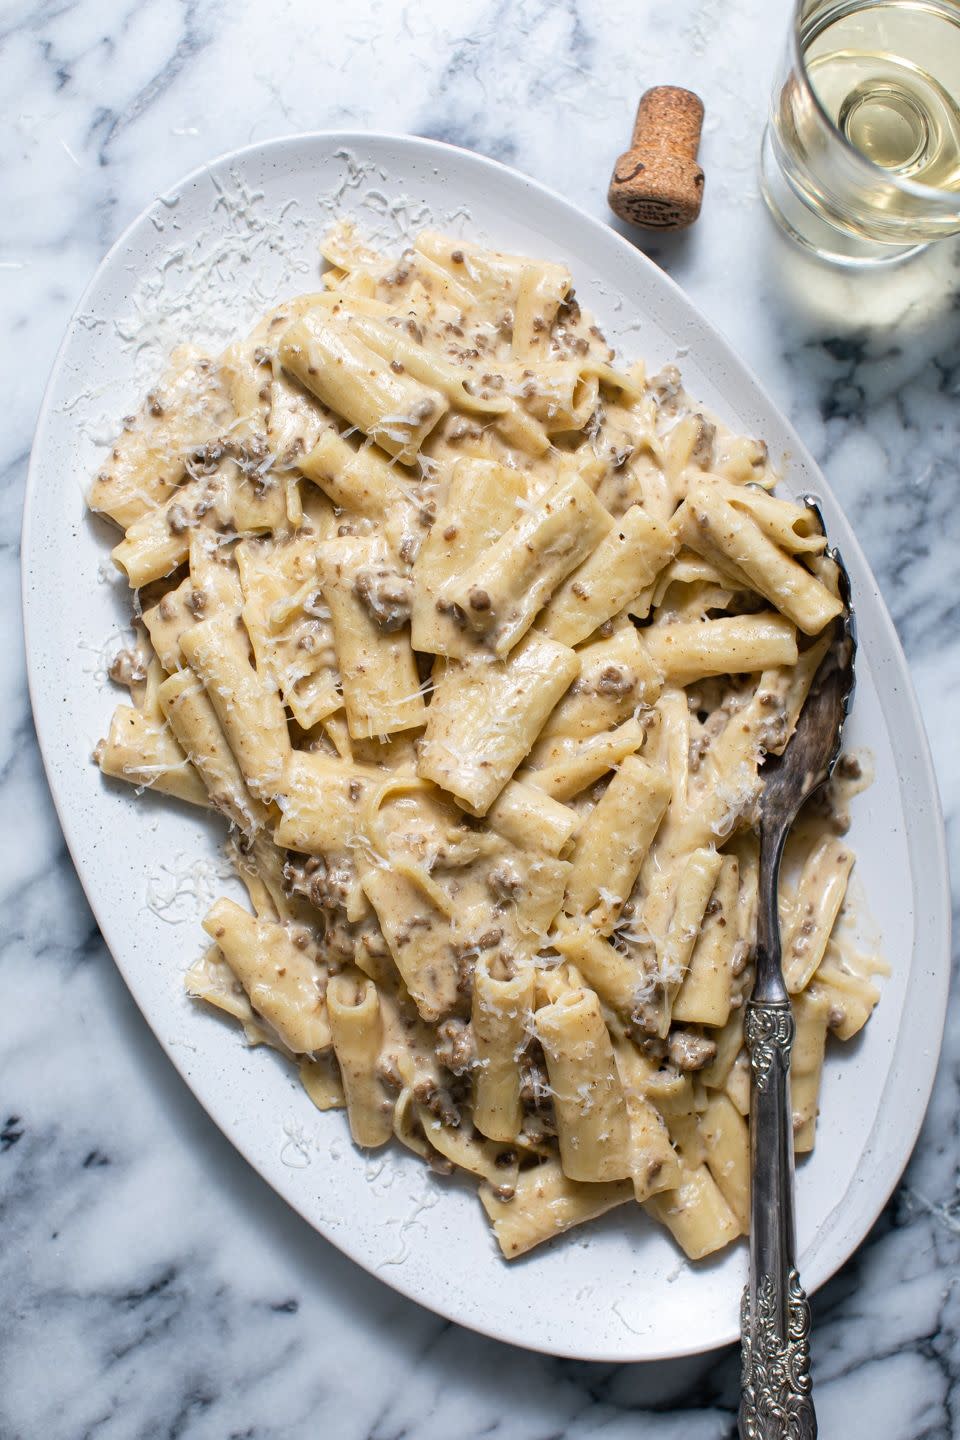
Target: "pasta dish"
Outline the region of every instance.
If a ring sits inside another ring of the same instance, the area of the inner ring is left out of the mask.
[[[507,1259],[620,1204],[638,1203],[696,1259],[747,1231],[749,1074],[742,1034],[756,926],[757,844],[752,828],[764,756],[786,747],[840,610],[835,571],[813,511],[772,494],[776,478],[763,442],[733,434],[691,402],[675,368],[623,367],[575,296],[568,269],[425,232],[398,259],[375,253],[344,223],[324,240],[322,289],[284,302],[217,357],[184,346],[120,433],[93,485],[89,503],[123,531],[111,555],[131,586],[138,641],[114,657],[110,676],[131,690],[95,755],[104,774],[220,813],[230,826],[226,846],[250,905],[221,897],[202,921],[210,946],[186,974],[188,993],[236,1018],[250,1044],[270,1044],[294,1065],[319,1109],[344,1108],[354,1142],[367,1149],[398,1140],[439,1173],[470,1173]],[[810,807],[791,837],[780,897],[785,972],[797,1023],[792,1072],[796,1151],[813,1148],[827,1032],[847,1040],[865,1024],[878,998],[870,964],[835,933],[854,857],[844,839],[843,792],[857,788],[858,762],[846,756],[832,803]]]

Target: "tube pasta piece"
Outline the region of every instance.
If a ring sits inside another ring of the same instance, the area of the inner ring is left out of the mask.
[[[317,310],[294,322],[283,334],[279,349],[281,364],[324,403],[358,427],[386,451],[408,465],[413,463],[424,440],[449,407],[443,394],[393,370],[388,362],[352,333],[342,318]]]
[[[777,613],[770,612],[758,615],[731,616],[712,620],[650,626],[644,633],[644,641],[653,662],[663,676],[673,684],[684,686],[704,677],[762,671],[774,666],[796,664],[798,653],[794,625]]]
[[[439,1063],[435,1048],[435,1033],[421,1017],[398,975],[394,972],[390,979],[378,985],[384,1030],[380,1067],[383,1074],[390,1077],[390,1084],[400,1084],[402,1088],[397,1104],[399,1110],[404,1093],[409,1091],[414,1102],[426,1096],[436,1100],[442,1087]],[[417,1125],[415,1113],[410,1115],[410,1124]],[[395,1110],[395,1128],[399,1118]]]
[[[561,479],[444,590],[445,599],[458,606],[465,625],[490,642],[498,656],[506,655],[529,629],[539,611],[562,580],[594,549],[613,526],[613,520],[580,477],[574,474]]]
[[[318,1056],[305,1058],[300,1061],[298,1068],[299,1077],[304,1090],[319,1111],[346,1108],[346,1099],[341,1074],[334,1055],[329,1051]]]
[[[192,479],[177,489],[163,505],[148,511],[128,526],[124,539],[110,553],[115,565],[125,573],[131,588],[139,588],[176,570],[188,557],[191,531],[209,514],[223,524],[233,516],[225,465],[212,476]]]
[[[658,698],[661,688],[660,678],[635,627],[627,622],[609,637],[583,646],[576,651],[580,666],[579,675],[548,717],[530,760],[536,765],[538,756],[550,750],[547,742],[556,737],[578,741],[615,727],[638,710],[652,705]]]
[[[230,430],[231,435],[249,436],[267,431],[272,403],[272,382],[279,336],[290,322],[315,306],[321,297],[314,293],[291,298],[274,307],[264,315],[249,334],[227,346],[220,360],[223,380],[237,418]]]
[[[417,738],[411,731],[404,731],[384,738],[376,737],[352,742],[352,756],[359,764],[373,767],[382,771],[391,771],[397,776],[416,776]]]
[[[672,1007],[672,1020],[723,1027],[728,1019],[732,1002],[733,966],[737,943],[737,905],[739,890],[739,864],[735,856],[724,855],[713,893],[707,907],[686,974]]]
[[[374,865],[363,877],[362,886],[375,911],[393,959],[422,1018],[433,1023],[455,1008],[458,997],[459,974],[453,950],[455,936],[450,919],[407,874],[396,868],[390,870]]]
[[[498,458],[504,445],[513,451],[535,459],[545,456],[551,447],[551,441],[542,424],[520,407],[516,401],[510,399],[490,405],[490,420],[481,429],[478,423],[473,430],[481,430],[474,442],[479,448],[476,452],[479,458]],[[459,427],[456,419],[451,427],[455,434]],[[481,407],[474,402],[470,409]],[[497,429],[494,436],[493,425]]]
[[[575,652],[534,631],[504,661],[479,657],[463,662],[440,662],[418,761],[418,773],[449,791],[465,809],[478,816],[485,814],[530,748],[547,715],[580,668]]]
[[[734,1215],[742,1233],[748,1233],[750,1221],[750,1177],[749,1132],[747,1123],[726,1095],[718,1093],[712,1095],[699,1119],[699,1125],[706,1151],[706,1163],[714,1180]]]
[[[760,740],[767,754],[782,754],[793,734],[801,711],[821,663],[830,645],[831,637],[829,632],[799,653],[797,665],[765,672],[761,677],[756,696],[759,706],[766,711],[758,725]]]
[[[724,1247],[741,1233],[741,1226],[705,1164],[693,1168],[683,1167],[681,1183],[676,1189],[653,1195],[645,1203],[646,1210],[657,1220],[666,1226],[689,1259],[698,1260]]]
[[[476,644],[452,616],[452,602],[445,598],[446,587],[510,527],[517,515],[517,502],[525,497],[526,486],[522,473],[492,461],[465,458],[455,465],[445,501],[423,543],[413,567],[414,594],[412,613],[412,643],[416,651],[465,657]]]
[[[688,466],[701,470],[710,469],[716,435],[716,426],[701,413],[687,414],[673,425],[662,448],[662,461],[665,473],[675,493],[683,488],[679,485]]]
[[[383,262],[383,257],[362,242],[352,221],[340,217],[321,239],[319,249],[322,256],[332,266],[345,272],[368,269],[375,272]],[[329,271],[324,277],[324,283],[328,282]]]
[[[272,678],[300,727],[307,731],[341,707],[340,681],[331,619],[316,579],[316,537],[311,534],[278,544],[262,540],[242,541],[235,549],[244,595],[242,614],[253,648],[258,672]]]
[[[689,1108],[685,1109],[678,1108],[668,1113],[664,1118],[672,1143],[681,1161],[682,1169],[689,1170],[706,1163],[706,1147],[700,1125],[700,1116],[696,1106],[696,1097],[691,1084],[688,1091]]]
[[[390,507],[402,499],[403,494],[384,455],[369,443],[356,450],[331,427],[321,435],[316,444],[299,462],[299,468],[305,476],[319,486],[338,509],[378,518],[384,516]]]
[[[716,474],[739,485],[752,484],[762,487],[771,487],[775,482],[775,477],[769,472],[768,465],[769,456],[766,443],[753,437],[733,434],[719,427],[714,449],[713,467]]]
[[[520,442],[520,448],[538,454],[550,445],[542,431],[543,445],[536,443],[529,447],[527,443],[539,432],[520,411],[515,401],[501,394],[485,397],[477,393],[477,386],[468,386],[462,369],[433,353],[425,346],[408,337],[395,325],[384,324],[374,318],[351,315],[348,322],[352,333],[385,359],[424,384],[441,392],[458,410],[491,416],[505,432],[505,438],[512,436]]]
[[[648,757],[670,777],[671,798],[651,853],[643,865],[633,898],[644,897],[645,917],[659,935],[665,931],[674,895],[670,885],[656,880],[663,872],[671,872],[671,880],[677,878],[674,869],[679,859],[696,847],[698,839],[707,844],[712,837],[709,823],[691,808],[689,793],[691,740],[689,707],[685,693],[675,687],[668,687],[661,694],[655,707],[647,749]]]
[[[478,401],[465,386],[463,371],[413,339],[398,327],[367,316],[350,315],[347,322],[352,333],[384,359],[422,383],[443,393],[456,408],[469,410],[475,408],[483,412],[498,409],[496,403]]]
[[[272,377],[269,384],[269,407],[266,433],[269,452],[276,456],[276,463],[282,469],[294,469],[300,473],[302,459],[314,450],[324,432],[329,430],[329,420],[308,392],[279,370]]]
[[[625,954],[596,932],[591,925],[576,922],[565,917],[559,921],[550,939],[551,946],[573,963],[586,984],[590,986],[607,1005],[629,1021],[636,1008],[638,990],[641,980],[636,964]]]
[[[559,305],[568,293],[570,286],[570,274],[562,267],[528,263],[522,266],[517,286],[511,342],[513,355],[522,359],[542,353],[549,328],[556,316]]]
[[[411,250],[405,254],[421,282],[424,293],[435,298],[436,303],[453,306],[457,309],[470,308],[474,302],[471,292],[455,279],[454,274],[432,259],[417,250]]]
[[[176,589],[170,590],[154,605],[143,611],[142,618],[154,649],[164,669],[170,674],[178,670],[183,662],[179,641],[182,633],[196,625],[202,617],[217,612],[239,617],[243,600],[238,571],[230,558],[225,560],[202,532],[191,532],[189,554],[189,573]]]
[[[533,854],[514,853],[505,866],[510,872],[507,892],[511,897],[500,902],[490,917],[504,930],[517,954],[532,956],[543,945],[552,924],[559,914],[570,869],[568,861],[534,852]],[[496,889],[497,878],[494,873],[490,878]]]
[[[609,770],[642,747],[647,733],[639,720],[630,719],[612,731],[595,735],[581,741],[556,741],[537,755],[536,768],[525,768],[518,778],[524,782],[542,789],[553,798],[562,801],[571,799]]]
[[[510,1260],[572,1228],[604,1214],[609,1210],[634,1198],[633,1185],[626,1180],[595,1184],[578,1183],[566,1176],[559,1162],[548,1160],[534,1168],[520,1173],[513,1199],[506,1202],[498,1198],[493,1188],[480,1188],[480,1199],[492,1226],[503,1256]]]
[[[343,537],[323,543],[318,552],[318,568],[323,596],[330,611],[344,701],[350,734],[354,739],[388,735],[422,725],[427,716],[407,627],[391,629],[388,622],[376,619],[376,599],[365,585],[365,577],[376,587],[378,573],[384,563],[384,554],[377,540]]]
[[[526,256],[514,256],[468,244],[431,231],[422,231],[415,239],[415,249],[448,272],[458,284],[478,301],[488,306],[515,305],[523,283],[530,284],[528,273],[532,263]],[[534,268],[539,272],[538,291],[542,299],[541,318],[548,329],[571,286],[570,272],[564,265],[538,260]]]
[[[125,529],[165,502],[182,480],[190,452],[214,439],[228,427],[234,415],[216,362],[193,348],[184,346],[173,352],[170,370],[147,396],[139,415],[119,436],[93,484],[89,498],[90,508],[104,513]]]
[[[130,706],[121,705],[114,711],[107,739],[97,746],[96,757],[102,773],[136,786],[161,792],[200,806],[206,806],[210,803],[205,785],[165,723]]]
[[[265,1043],[274,1045],[275,1041],[259,1022],[242,985],[216,945],[211,945],[186,973],[184,980],[185,990],[191,998],[201,1000],[235,1019],[241,1024],[247,1044],[253,1046]]]
[[[743,1026],[744,1012],[742,1006],[732,1011],[726,1024],[712,1035],[718,1048],[712,1061],[699,1072],[700,1081],[707,1088],[713,1090],[723,1090],[735,1062],[743,1047]]]
[[[814,976],[806,991],[812,998],[824,998],[828,1006],[827,1016],[829,1029],[841,1040],[849,1040],[863,1028],[880,998],[880,991],[870,976],[880,973],[888,973],[886,965],[851,951],[845,946],[841,951],[835,944],[829,944],[826,956]]]
[[[653,1071],[643,1083],[644,1092],[662,1115],[676,1149],[686,1169],[694,1168],[705,1161],[705,1149],[698,1122],[699,1118],[700,1095],[689,1072],[676,1072],[669,1069]]]
[[[824,837],[810,852],[803,867],[793,908],[793,920],[789,927],[783,948],[784,976],[788,992],[794,994],[806,988],[821,963],[845,896],[849,877],[854,861],[850,846],[833,837]]]
[[[394,1134],[399,1142],[429,1164],[436,1164],[437,1153],[427,1141],[419,1120],[418,1107],[411,1085],[404,1085],[397,1097],[394,1108],[393,1125]]]
[[[759,884],[759,840],[755,834],[741,834],[734,843],[739,865],[739,888],[737,904],[737,932],[742,946],[748,955],[752,952],[756,934]]]
[[[646,1094],[647,1067],[644,1059],[630,1040],[623,1039],[614,1046],[618,1073],[623,1087],[631,1133],[632,1178],[636,1200],[641,1203],[655,1193],[676,1188],[681,1183],[682,1173],[680,1159],[672,1145],[669,1132],[663,1118]]]
[[[481,954],[474,970],[472,1005],[472,1028],[478,1063],[475,1078],[474,1124],[479,1131],[491,1140],[506,1142],[515,1140],[522,1121],[519,1058],[530,1032],[535,994],[534,974],[531,967],[521,967],[511,975],[502,961]]]
[[[387,314],[388,324],[352,298],[342,316],[352,335],[388,362],[395,373],[405,373],[444,395],[457,410],[487,416],[497,425],[506,443],[530,455],[539,456],[549,449],[550,442],[544,427],[522,410],[515,399],[501,391],[496,394],[479,393],[476,384],[468,384],[462,367],[445,360],[397,324],[397,317]],[[448,273],[424,256],[416,256],[411,263],[417,268],[426,271],[425,280],[430,290],[435,290],[437,280],[450,301],[459,307],[471,305],[470,293],[456,284]],[[581,424],[587,420],[592,409],[591,390],[595,397],[597,386],[589,383],[580,386]],[[496,377],[502,382],[499,368]]]
[[[217,615],[181,634],[181,648],[189,665],[200,677],[251,793],[260,800],[270,800],[276,794],[284,762],[291,749],[286,718],[279,696],[250,663],[247,635],[230,616]]]
[[[264,832],[260,830],[251,841],[238,844],[231,840],[227,843],[227,851],[245,887],[258,918],[279,921],[309,932],[316,920],[316,911],[302,896],[289,892],[284,877],[284,855]]]
[[[571,1179],[599,1183],[631,1176],[630,1136],[623,1090],[616,1069],[612,1045],[596,993],[582,988],[561,997],[558,1001],[535,1011],[535,1028],[544,1051],[553,1096],[563,1172]]]
[[[703,847],[693,852],[685,862],[676,885],[674,911],[665,936],[657,942],[655,985],[651,999],[644,1008],[647,1014],[646,1024],[663,1039],[669,1031],[673,1003],[685,976],[700,932],[705,910],[715,886],[722,864],[722,857],[713,849]]]
[[[386,1143],[393,1134],[392,1106],[386,1096],[376,1072],[383,1036],[380,1003],[376,985],[358,972],[345,972],[330,978],[326,997],[331,1037],[341,1075],[351,1134],[356,1144],[365,1148],[376,1148]]]
[[[584,977],[576,966],[569,961],[558,965],[535,969],[536,1001],[538,1007],[554,1004],[586,988]]]
[[[747,1118],[750,1112],[750,1062],[748,1052],[743,1048],[737,1054],[729,1071],[723,1088],[740,1114]]]
[[[791,1060],[791,1095],[793,1112],[794,1146],[796,1153],[806,1153],[814,1148],[817,1118],[819,1113],[819,1098],[829,1014],[829,1005],[826,996],[807,991],[793,997],[792,1004],[796,1028]]]
[[[678,1120],[696,1114],[697,1104],[697,1094],[690,1074],[681,1072],[672,1067],[657,1068],[652,1065],[646,1077],[638,1072],[638,1081],[644,1093],[662,1116],[670,1129],[674,1129]]]
[[[340,758],[352,761],[354,757],[354,748],[347,724],[345,711],[341,710],[325,718],[321,727],[325,737],[329,744]]]
[[[261,533],[270,531],[277,535],[284,535],[289,532],[287,477],[282,472],[280,457],[270,451],[266,438],[258,433],[241,447],[238,457],[226,461],[227,477],[230,487],[232,527],[239,533]]]
[[[723,857],[712,848],[704,847],[696,850],[689,856],[681,872],[677,886],[673,914],[663,946],[661,968],[671,989],[671,1000],[688,968],[695,943],[700,932],[705,911],[714,889],[723,863]]]
[[[808,507],[771,495],[754,485],[747,486],[721,483],[721,493],[733,507],[749,514],[768,538],[788,553],[818,555],[823,553],[827,544],[814,511]]]
[[[829,636],[802,652],[793,673],[775,670],[763,674],[751,699],[731,715],[725,727],[707,748],[697,790],[697,801],[703,839],[711,836],[726,838],[740,821],[751,813],[760,789],[759,764],[765,752],[781,753],[793,731],[802,704],[808,692]]]
[[[504,365],[501,370],[509,391],[516,396],[523,409],[539,421],[548,435],[582,430],[596,409],[599,392],[599,381],[586,362],[575,361],[541,360],[533,369],[525,364]]]
[[[762,724],[757,723],[758,707],[751,701],[746,710],[735,711],[718,737],[709,747],[688,807],[688,837],[691,843],[727,840],[745,820],[754,815],[762,784],[759,773],[762,756]]]
[[[262,475],[261,467],[270,461],[262,456],[262,442],[250,441],[248,445],[233,441],[228,445],[213,446],[212,462],[219,461],[211,475],[204,470],[179,487],[165,504],[136,520],[112,554],[113,562],[126,573],[131,586],[141,586],[170,574],[189,557],[191,540],[196,530],[205,530],[212,540],[224,535],[286,528],[285,498],[277,481]]]
[[[641,505],[633,505],[626,511],[593,551],[554,593],[541,618],[541,629],[564,644],[575,645],[584,640],[606,621],[619,613],[645,587],[651,585],[677,549],[677,540],[669,528],[650,518]]]
[[[746,576],[739,572],[722,567],[714,560],[708,560],[688,549],[682,548],[663,570],[656,581],[650,598],[652,606],[659,608],[663,606],[672,588],[701,586],[707,588],[734,590],[749,590],[750,586]]]
[[[682,1169],[680,1159],[672,1143],[669,1131],[656,1107],[638,1091],[624,1084],[630,1125],[634,1194],[638,1203],[643,1203],[653,1195],[675,1188],[681,1183]]]
[[[228,744],[215,711],[199,679],[188,666],[167,678],[158,690],[159,703],[174,736],[206,786],[211,803],[245,834],[252,834],[266,823],[268,813],[265,806],[249,792],[239,766]]]
[[[245,990],[255,1011],[271,1025],[287,1048],[296,1055],[327,1049],[332,1041],[322,987],[323,974],[308,946],[300,947],[285,925],[252,916],[228,898],[216,902],[203,921],[204,929],[216,943]]]
[[[567,914],[587,914],[597,910],[591,921],[605,934],[613,928],[632,889],[670,799],[671,791],[669,780],[650,763],[634,755],[628,755],[622,761],[617,772],[584,824],[578,838],[564,904]]]
[[[734,508],[710,484],[701,484],[688,496],[675,522],[685,543],[707,558],[725,557],[747,576],[752,586],[806,634],[816,635],[843,610],[841,601],[796,560],[778,547],[763,531],[752,516]]]
[[[506,1146],[485,1137],[474,1128],[462,1122],[456,1127],[445,1124],[424,1105],[417,1105],[417,1115],[427,1141],[432,1148],[455,1166],[479,1177],[493,1187],[499,1198],[509,1200],[514,1195],[518,1171],[518,1152],[512,1145]]]
[[[292,752],[285,761],[277,792],[282,805],[281,817],[275,832],[276,844],[301,853],[319,856],[342,852],[370,843],[364,828],[364,806],[385,777],[370,769],[320,753]]]
[[[282,882],[282,869],[280,865],[273,866],[271,851],[275,849],[262,833],[258,833],[251,844],[244,847],[232,844],[232,836],[227,842],[225,849],[236,869],[238,876],[243,883],[254,912],[258,918],[276,921],[291,919],[296,923],[301,923],[301,915],[292,916],[286,896],[282,896],[283,904],[280,903]],[[261,870],[260,860],[266,861]],[[278,860],[280,852],[275,851]]]
[[[579,820],[575,811],[555,800],[536,787],[515,780],[507,783],[487,812],[486,819],[490,828],[522,849],[557,856],[562,852],[578,826]]]
[[[260,351],[259,338],[255,333],[244,340],[234,342],[227,346],[221,358],[221,367],[224,384],[239,423],[235,423],[232,433],[255,434],[265,432],[269,407],[269,371],[267,367],[268,353],[264,350],[260,361],[256,357]],[[262,331],[262,322],[257,327],[257,331]]]

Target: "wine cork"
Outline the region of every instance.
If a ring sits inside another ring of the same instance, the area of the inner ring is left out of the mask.
[[[646,91],[639,102],[630,150],[621,155],[613,171],[608,194],[609,207],[622,218],[647,229],[678,230],[693,224],[700,212],[705,176],[697,160],[704,110],[700,97],[679,87],[663,86]]]

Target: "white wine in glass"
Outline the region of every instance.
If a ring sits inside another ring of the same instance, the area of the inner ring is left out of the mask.
[[[826,258],[857,265],[899,258],[936,238],[960,231],[960,5],[954,0],[801,0],[789,44],[785,72],[775,89],[762,160],[763,190],[773,214],[795,239]]]

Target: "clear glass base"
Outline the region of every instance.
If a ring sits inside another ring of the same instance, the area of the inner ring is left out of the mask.
[[[787,180],[776,158],[769,124],[764,133],[761,155],[760,172],[761,191],[770,213],[779,226],[792,240],[817,257],[831,263],[851,267],[879,266],[899,263],[926,250],[927,244],[903,246],[872,242],[836,226],[809,206]]]

